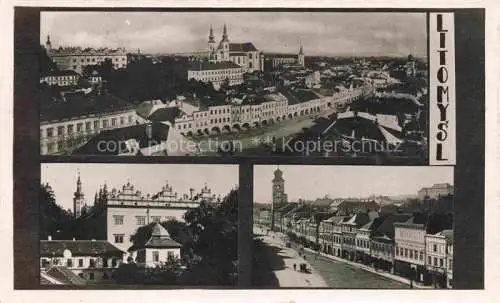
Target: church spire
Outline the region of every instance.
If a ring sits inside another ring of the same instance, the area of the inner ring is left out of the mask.
[[[303,55],[303,49],[302,45],[300,45],[299,54],[299,55]]]
[[[215,42],[214,38],[215,40],[215,37],[213,32],[213,28],[212,25],[210,25],[209,36],[209,42]]]
[[[78,174],[77,183],[77,188],[76,193],[81,194],[82,189],[82,185],[80,176],[80,172],[78,169],[77,176]]]
[[[52,47],[50,39],[50,35],[47,35],[46,46],[46,47],[49,51]]]
[[[223,31],[222,39],[223,41],[227,41],[228,40],[227,29],[226,24],[224,24]]]

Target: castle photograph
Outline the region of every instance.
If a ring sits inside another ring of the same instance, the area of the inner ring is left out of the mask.
[[[42,180],[40,187],[40,284],[45,285],[75,285],[80,286],[129,284],[133,285],[198,286],[234,286],[237,282],[238,167],[229,165],[121,164],[66,164],[41,164]]]
[[[425,163],[427,158],[428,116],[426,19],[424,13],[389,13],[195,12],[189,14],[170,12],[43,12],[41,20],[40,52],[40,149],[42,155],[176,156],[303,156],[328,157],[372,163],[387,163],[400,162]]]

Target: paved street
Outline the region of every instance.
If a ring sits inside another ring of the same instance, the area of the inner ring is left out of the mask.
[[[400,282],[363,269],[355,265],[352,265],[316,254],[307,250],[304,250],[308,267],[312,267],[312,274],[307,275],[308,283],[304,278],[304,274],[293,271],[293,262],[303,262],[302,258],[298,256],[299,246],[293,243],[291,248],[286,248],[280,234],[268,233],[270,234],[262,237],[267,247],[265,256],[271,260],[273,264],[279,264],[280,260],[284,266],[276,268],[273,271],[279,283],[279,287],[318,287],[341,288],[366,288],[389,289],[400,289],[409,288],[409,285]],[[257,229],[253,233],[260,234],[264,234],[263,230]]]
[[[235,146],[236,151],[244,150],[255,147],[263,143],[271,143],[271,141],[266,142],[266,139],[269,140],[273,138],[278,139],[296,134],[302,131],[302,129],[311,127],[317,115],[307,115],[291,120],[281,121],[272,125],[252,129],[240,132],[227,133],[223,133],[217,136],[212,136],[208,138],[197,138],[193,139],[201,148],[206,150],[209,145],[208,141],[212,139],[213,144],[234,140],[238,141],[239,146]],[[199,155],[217,155],[216,148],[210,148],[210,151],[200,152]],[[327,116],[335,112],[335,109],[328,109],[318,114],[321,116]]]
[[[267,260],[267,270],[272,270],[278,285],[264,285],[267,286],[292,287],[328,287],[327,284],[316,270],[311,268],[311,266],[308,261],[299,256],[295,250],[290,248],[286,248],[283,242],[276,237],[274,239],[270,234],[269,236],[263,235],[261,238],[265,246],[263,249],[265,250],[263,257]],[[306,263],[308,268],[313,270],[308,273],[299,272],[299,263]],[[294,270],[293,264],[297,265],[297,270]]]

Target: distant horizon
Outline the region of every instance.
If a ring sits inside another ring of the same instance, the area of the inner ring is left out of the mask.
[[[453,167],[423,167],[415,166],[408,167],[374,166],[334,166],[280,165],[279,169],[283,172],[285,194],[287,193],[289,202],[296,202],[300,199],[307,201],[313,201],[319,198],[324,198],[327,194],[331,199],[342,198],[367,198],[371,196],[416,196],[418,191],[424,187],[429,187],[437,183],[447,183],[454,186]],[[272,200],[272,183],[273,173],[277,166],[273,165],[254,165],[254,203],[263,204],[270,204]]]
[[[416,57],[427,57],[427,30],[425,13],[342,12],[188,12],[41,12],[40,44],[44,45],[47,35],[50,35],[52,44],[56,48],[63,46],[107,47],[112,48],[123,47],[129,50],[141,49],[141,53],[187,53],[207,50],[209,27],[213,26],[216,41],[220,41],[223,24],[227,24],[228,34],[230,43],[252,42],[262,52],[297,53],[302,44],[306,56],[364,55],[375,56],[397,55],[404,56],[411,54]]]

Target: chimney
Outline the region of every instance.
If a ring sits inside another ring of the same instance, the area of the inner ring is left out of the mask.
[[[48,237],[48,241],[52,241],[52,236],[50,234]]]
[[[76,238],[74,237],[71,239],[74,241],[76,241]]]

